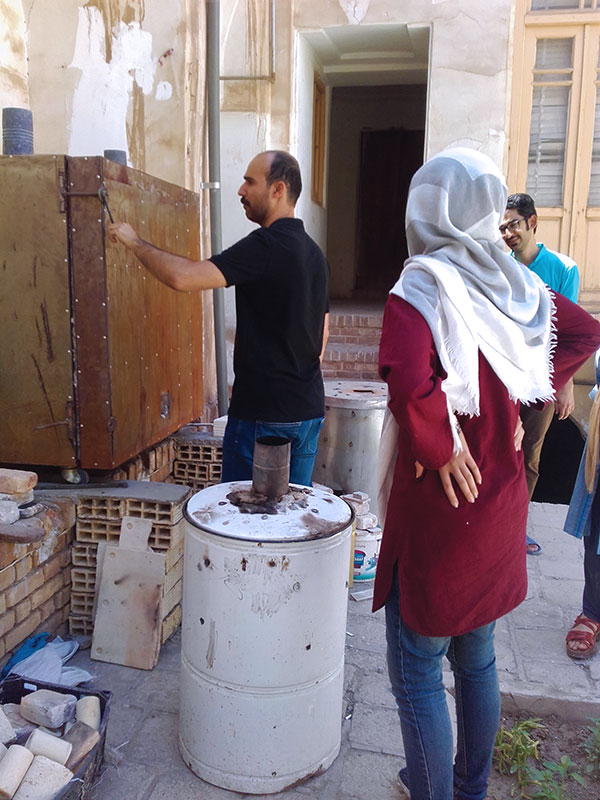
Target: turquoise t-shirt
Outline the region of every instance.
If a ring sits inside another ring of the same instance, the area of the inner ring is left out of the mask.
[[[539,252],[533,262],[527,267],[534,272],[554,291],[566,297],[573,302],[577,303],[580,279],[577,266],[573,260],[563,254],[549,250],[542,244],[538,244]]]

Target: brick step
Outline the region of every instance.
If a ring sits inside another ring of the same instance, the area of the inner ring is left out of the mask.
[[[330,330],[335,328],[346,329],[357,329],[361,330],[368,329],[381,329],[383,316],[383,309],[379,312],[371,312],[367,314],[349,313],[337,311],[333,308],[330,311]]]
[[[381,333],[381,329],[367,329],[370,333],[353,334],[348,332],[355,329],[338,329],[339,332],[333,334],[330,329],[328,340],[328,345],[341,344],[353,344],[369,346],[378,346],[380,341]]]
[[[322,365],[322,371],[324,379],[341,378],[363,380],[378,380],[378,345],[368,345],[348,343],[340,344],[333,343],[327,347]]]
[[[331,362],[359,363],[366,364],[377,364],[378,358],[378,345],[368,345],[355,343],[333,344],[327,346],[323,362],[324,365]]]

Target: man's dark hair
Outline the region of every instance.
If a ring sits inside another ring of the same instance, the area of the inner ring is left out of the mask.
[[[292,155],[284,151],[265,151],[272,156],[272,161],[266,179],[267,186],[271,186],[276,181],[281,180],[286,184],[288,198],[293,206],[301,194],[302,184],[300,169],[298,162]]]
[[[525,219],[537,214],[536,208],[533,199],[530,195],[523,193],[516,193],[510,195],[507,200],[506,210],[512,209],[516,209],[519,214]]]

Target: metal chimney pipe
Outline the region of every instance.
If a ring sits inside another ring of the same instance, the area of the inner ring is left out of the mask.
[[[120,149],[105,149],[103,152],[104,158],[121,164],[127,166],[127,151]]]
[[[4,155],[30,155],[34,153],[33,144],[33,128],[32,111],[26,108],[4,107],[2,110],[2,149]]]
[[[252,479],[254,491],[271,499],[278,499],[288,492],[289,487],[291,443],[288,438],[276,436],[263,436],[256,440],[254,450]]]

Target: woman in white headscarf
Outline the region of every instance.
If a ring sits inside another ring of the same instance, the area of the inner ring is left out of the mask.
[[[390,493],[378,506],[387,510],[375,589],[374,610],[385,604],[390,678],[399,709],[407,766],[400,774],[415,800],[484,800],[499,716],[499,695],[493,643],[494,621],[517,606],[526,596],[525,538],[528,500],[522,457],[516,440],[519,403],[547,402],[600,344],[600,325],[570,301],[549,292],[540,279],[504,252],[498,228],[508,195],[502,175],[489,157],[467,148],[444,150],[418,170],[411,183],[405,220],[410,257],[387,301],[380,350],[380,374],[389,386],[389,412],[382,441],[383,485]],[[442,679],[442,658],[448,656],[455,676],[458,734],[456,762],[452,763],[452,734]]]

